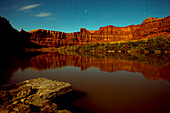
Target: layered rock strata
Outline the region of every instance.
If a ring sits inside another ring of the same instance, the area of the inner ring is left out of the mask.
[[[12,85],[8,85],[0,87],[0,113],[18,112],[21,113],[41,112],[42,113],[47,112],[47,113],[51,112],[56,113],[71,113],[70,111],[64,110],[59,110],[57,109],[57,105],[50,100],[54,99],[57,96],[65,94],[73,90],[71,84],[64,82],[54,81],[44,78],[36,78],[38,79],[33,79],[24,81],[17,84]]]
[[[170,32],[170,16],[163,18],[151,18],[149,17],[142,22],[142,24],[138,25],[132,25],[124,27],[117,27],[110,25],[111,26],[102,27],[98,30],[91,31],[84,28],[80,28],[80,32],[68,33],[67,33],[56,31],[45,30],[41,29],[29,31],[28,33],[30,33],[30,40],[35,43],[42,46],[53,47],[57,47],[71,45],[82,45],[96,42],[103,43],[108,42],[123,41],[136,40],[146,38],[148,37],[161,35],[165,36],[169,36]]]

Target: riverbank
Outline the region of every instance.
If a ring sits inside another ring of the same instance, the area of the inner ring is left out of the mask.
[[[101,43],[103,44],[97,43],[92,43],[88,45],[82,45],[66,46],[58,48],[58,51],[72,51],[89,52],[106,52],[123,53],[129,53],[134,54],[134,53],[151,54],[169,54],[170,52],[170,37],[158,36],[154,38],[148,38],[147,40],[143,40],[131,41],[123,42],[117,43],[119,42],[111,43]]]
[[[62,52],[66,51],[83,52],[100,53],[102,52],[117,53],[123,53],[134,54],[138,53],[143,54],[170,54],[170,37],[158,36],[154,38],[152,37],[147,38],[149,39],[142,40],[144,39],[139,40],[127,41],[119,42],[101,43],[92,43],[88,45],[79,45],[65,46],[57,48],[55,47],[41,48],[35,49],[37,48],[26,48],[25,51],[28,52],[38,52],[36,51],[43,52],[55,52],[57,51]]]

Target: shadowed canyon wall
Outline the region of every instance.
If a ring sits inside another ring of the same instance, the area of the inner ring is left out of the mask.
[[[8,54],[16,53],[19,54],[24,52],[24,48],[36,48],[41,47],[36,44],[31,42],[29,36],[30,38],[30,34],[26,32],[21,29],[21,31],[20,32],[13,28],[9,22],[6,18],[0,16],[0,27],[1,43],[0,45],[1,55]]]
[[[80,32],[68,33],[61,32],[57,31],[53,31],[40,29],[34,30],[27,32],[31,35],[30,37],[31,41],[37,44],[42,46],[53,47],[57,47],[71,45],[82,45],[91,43],[96,42],[103,43],[107,42],[124,41],[141,39],[146,38],[152,36],[159,36],[157,35],[169,36],[170,32],[170,16],[163,18],[151,18],[149,17],[142,22],[142,24],[138,25],[132,25],[124,27],[116,27],[111,25],[109,26],[104,27],[100,27],[100,29],[95,31],[86,30],[85,28],[80,28]]]
[[[9,22],[6,18],[0,17],[0,29],[1,41],[0,48],[2,53],[8,53],[10,50],[16,50],[16,52],[18,51],[22,51],[23,47],[21,46],[23,46],[21,42],[20,44],[21,40],[21,38],[19,36],[19,32],[12,27]],[[10,51],[12,52],[14,51]]]
[[[56,52],[52,52],[50,53],[46,53],[39,55],[35,57],[30,60],[30,68],[34,69],[43,70],[48,69],[52,69],[67,66],[72,66],[81,67],[81,70],[85,70],[88,68],[96,67],[100,69],[102,71],[110,72],[114,72],[124,70],[131,72],[138,72],[143,74],[145,78],[153,80],[156,79],[164,79],[168,81],[170,81],[170,76],[168,72],[169,70],[170,65],[169,62],[165,61],[166,63],[165,62],[162,66],[158,65],[150,65],[152,61],[148,62],[143,62],[131,61],[125,58],[114,58],[114,56],[111,58],[103,58],[91,57],[79,55],[73,55],[61,54]],[[157,60],[159,61],[160,59],[154,59],[152,56],[152,60],[157,62]],[[161,58],[164,59],[166,58]]]

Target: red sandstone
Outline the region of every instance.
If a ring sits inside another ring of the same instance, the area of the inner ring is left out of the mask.
[[[31,38],[31,41],[39,45],[50,47],[57,47],[71,45],[83,45],[95,42],[103,43],[107,42],[124,41],[134,40],[143,39],[149,37],[154,37],[159,35],[168,36],[170,35],[170,16],[163,18],[151,18],[149,17],[142,22],[142,24],[138,25],[132,25],[124,27],[116,27],[111,25],[109,26],[104,27],[100,27],[100,29],[95,31],[86,30],[85,28],[80,28],[80,32],[68,33],[67,33],[56,31],[45,30],[41,29],[29,31],[29,32],[31,35],[30,40]]]

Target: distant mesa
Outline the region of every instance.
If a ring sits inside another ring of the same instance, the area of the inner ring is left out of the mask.
[[[40,29],[30,31],[27,33],[30,33],[30,39],[32,42],[42,46],[51,47],[69,46],[72,45],[85,45],[91,43],[99,42],[100,43],[112,42],[121,41],[126,41],[133,40],[144,39],[148,37],[153,37],[161,35],[166,37],[170,35],[170,16],[163,18],[161,18],[149,17],[142,22],[142,24],[138,25],[131,25],[124,27],[116,27],[112,25],[107,26],[103,27],[100,27],[99,30],[94,30],[92,31],[85,28],[80,28],[80,32],[68,33],[61,32],[57,31],[46,30]]]
[[[156,21],[161,21],[162,20],[163,22],[164,18],[159,18],[151,17],[153,18],[149,17],[142,22],[144,23]]]
[[[15,49],[26,48],[53,47],[57,47],[75,45],[86,45],[92,43],[97,43],[95,42],[103,43],[120,41],[124,41],[135,40],[144,39],[148,37],[155,37],[161,35],[166,37],[170,36],[170,16],[163,18],[161,18],[149,17],[143,21],[140,25],[131,25],[124,27],[116,27],[112,25],[107,26],[103,27],[100,27],[99,30],[88,30],[85,28],[80,28],[79,32],[70,33],[66,33],[58,31],[54,31],[48,30],[38,29],[26,32],[21,27],[21,31],[19,32],[16,30],[10,25],[8,20],[2,17],[0,17],[0,32],[2,37],[7,37],[2,39],[3,43],[2,48],[8,45],[10,51],[11,47],[18,47]]]

